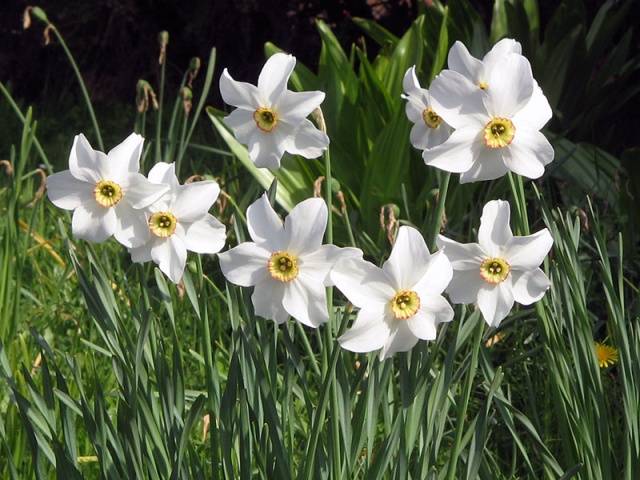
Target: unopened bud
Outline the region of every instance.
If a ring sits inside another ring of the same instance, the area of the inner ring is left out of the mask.
[[[192,98],[193,96],[192,91],[188,86],[187,88],[186,86],[181,88],[180,93],[181,96],[183,101],[183,107],[186,115],[189,115],[190,112],[192,107]]]
[[[167,46],[169,42],[169,33],[166,31],[161,31],[158,36],[158,40],[160,48],[158,63],[161,65],[165,63],[166,59],[166,52]]]
[[[25,10],[23,14],[23,28],[28,29],[31,25],[31,17],[35,17],[38,20],[46,24],[50,23],[47,16],[45,12],[42,8],[35,6],[28,6]]]
[[[136,106],[139,113],[143,113],[147,111],[150,104],[156,111],[159,107],[156,96],[151,86],[146,80],[140,79],[137,84],[136,91]]]
[[[311,114],[312,117],[315,122],[320,130],[325,133],[327,132],[326,125],[324,118],[323,113],[320,107],[317,107]]]
[[[395,204],[386,204],[381,207],[380,214],[380,226],[385,231],[388,241],[392,246],[395,242],[395,237],[397,232],[398,224],[397,219],[400,213],[399,207]]]

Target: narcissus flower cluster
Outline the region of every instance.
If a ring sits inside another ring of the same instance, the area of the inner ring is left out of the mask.
[[[407,225],[400,227],[390,255],[381,267],[364,259],[362,250],[323,243],[328,219],[328,207],[321,198],[309,198],[294,206],[283,221],[265,193],[246,209],[246,226],[251,239],[220,253],[226,242],[225,225],[209,213],[221,191],[217,183],[211,180],[180,184],[173,163],[157,162],[145,177],[139,170],[144,138],[134,133],[107,154],[94,150],[82,133],[75,138],[69,158],[69,169],[48,177],[48,196],[57,207],[73,211],[72,232],[77,238],[99,243],[112,236],[129,250],[133,263],[154,262],[174,284],[182,281],[189,250],[197,254],[217,254],[222,272],[229,284],[253,288],[251,299],[255,315],[281,323],[291,318],[313,329],[331,320],[327,289],[336,286],[356,309],[353,325],[337,339],[342,347],[353,352],[380,351],[381,360],[411,349],[420,340],[435,340],[439,324],[452,321],[455,312],[444,294],[452,303],[475,304],[490,327],[498,327],[516,302],[526,306],[541,299],[551,283],[540,267],[554,242],[547,228],[525,237],[514,236],[510,228],[510,204],[502,200],[489,201],[484,207],[478,232],[478,243],[459,243],[442,235],[437,239],[438,251],[431,253],[420,231]],[[403,83],[406,115],[413,124],[409,140],[422,154],[425,164],[460,174],[461,183],[498,178],[509,171],[531,178],[538,178],[553,158],[553,150],[540,130],[551,117],[551,110],[518,43],[508,38],[497,43],[481,60],[472,57],[462,43],[456,42],[449,53],[448,69],[435,78],[428,90],[420,85],[415,66],[406,71]],[[325,99],[323,91],[293,92],[287,86],[296,64],[295,57],[278,52],[267,60],[255,85],[234,80],[225,68],[219,81],[223,101],[236,108],[224,119],[257,167],[278,169],[284,153],[315,159],[330,146],[321,112],[314,116],[317,126],[308,118]]]

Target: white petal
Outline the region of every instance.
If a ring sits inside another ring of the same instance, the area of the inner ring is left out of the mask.
[[[179,283],[183,276],[186,263],[187,251],[183,242],[177,234],[159,241],[155,241],[151,249],[151,256],[153,260],[159,267],[162,272],[175,284]]]
[[[482,62],[471,55],[465,45],[461,41],[456,41],[449,51],[448,56],[448,68],[461,74],[475,84],[478,83],[478,76],[482,67]]]
[[[107,172],[105,168],[106,164],[106,155],[93,149],[86,138],[83,134],[75,135],[74,141],[69,158],[69,168],[73,176],[78,179],[86,181],[91,183],[95,183],[101,179],[106,177]]]
[[[531,179],[538,178],[544,174],[544,166],[553,161],[554,156],[554,152],[553,148],[543,134],[538,131],[525,128],[519,128],[511,145],[505,149],[504,161],[507,167],[515,173]]]
[[[150,238],[149,229],[146,216],[143,211],[133,209],[130,205],[124,202],[121,202],[114,207],[117,219],[117,223],[114,236],[119,243],[128,248],[138,247],[148,242]]]
[[[286,89],[289,78],[296,64],[296,59],[291,55],[280,53],[276,53],[267,60],[261,71],[258,81],[258,89],[262,97],[268,101],[270,106],[276,103],[280,96]]]
[[[121,185],[124,191],[124,201],[136,209],[144,208],[159,200],[163,195],[169,191],[169,185],[154,183],[150,181],[143,175],[139,173],[127,173],[124,181]]]
[[[317,250],[307,253],[300,257],[299,264],[299,269],[308,276],[312,277],[318,282],[328,286],[332,285],[329,275],[330,271],[336,263],[336,262],[346,260],[350,258],[357,259],[362,259],[363,253],[360,249],[347,247],[348,248],[341,248],[334,245],[321,245]]]
[[[225,103],[243,109],[254,111],[264,103],[260,96],[257,87],[249,83],[236,81],[231,77],[226,68],[225,68],[220,78],[219,84],[221,95]]]
[[[448,139],[453,131],[444,121],[441,125],[434,129],[429,129],[426,139],[425,144],[425,149],[430,149],[442,144]]]
[[[139,172],[139,162],[142,152],[144,139],[140,134],[132,133],[125,140],[115,147],[110,150],[107,155],[109,160],[110,178],[118,179],[124,177],[129,172]]]
[[[137,263],[143,263],[148,262],[153,260],[151,256],[151,251],[152,245],[151,241],[138,247],[129,249],[129,254],[130,252],[132,262]]]
[[[509,54],[500,60],[493,69],[488,80],[489,87],[484,98],[486,108],[491,116],[505,117],[509,118],[514,115],[528,103],[533,93],[533,78],[530,65],[526,58],[518,54]]]
[[[429,260],[428,265],[419,281],[411,288],[419,294],[420,298],[424,298],[441,294],[450,283],[453,273],[452,266],[444,251],[440,250],[432,255]]]
[[[382,269],[392,281],[393,285],[396,290],[410,288],[417,284],[424,276],[430,264],[431,256],[423,237],[417,229],[407,226],[402,226],[399,230],[391,253],[388,259],[383,264]]]
[[[256,284],[253,293],[251,297],[255,314],[264,318],[272,320],[279,324],[285,323],[289,316],[283,306],[284,288],[284,283],[269,278]]]
[[[336,286],[347,298],[352,303],[356,306],[362,308],[371,308],[371,304],[387,305],[390,300],[394,297],[395,291],[391,285],[391,281],[385,273],[379,268],[369,262],[362,260],[349,259],[336,264],[330,274],[331,279]]]
[[[452,303],[457,304],[467,304],[476,303],[479,289],[486,283],[481,277],[480,274],[479,264],[476,269],[470,270],[454,270],[452,279],[447,288],[446,291]]]
[[[431,315],[421,309],[416,314],[405,321],[410,331],[418,338],[424,340],[434,340],[436,337],[436,327],[434,319],[434,315]]]
[[[423,117],[423,113],[427,106],[423,101],[421,97],[418,97],[414,95],[405,95],[401,96],[407,101],[405,108],[405,112],[409,120],[417,125],[417,124],[421,124],[426,126]]]
[[[283,303],[285,310],[294,318],[298,321],[310,327],[315,328],[322,324],[327,322],[329,318],[327,308],[326,290],[323,284],[316,281],[312,278],[300,272],[295,279],[285,284]]]
[[[254,242],[265,246],[268,250],[273,251],[283,250],[286,246],[286,239],[283,222],[270,204],[266,192],[247,208],[247,224],[250,236]]]
[[[550,286],[550,281],[541,269],[538,268],[524,272],[515,270],[512,274],[512,281],[513,283],[512,290],[515,301],[523,305],[530,305],[540,300],[544,295]]]
[[[444,70],[432,81],[429,91],[432,108],[451,126],[456,129],[472,126],[479,128],[486,124],[489,117],[483,101],[484,92],[468,79],[459,73],[452,70]]]
[[[433,131],[425,123],[421,120],[414,124],[410,132],[410,141],[413,147],[417,149],[422,150],[428,148],[430,131]]]
[[[268,251],[252,242],[244,242],[233,248],[222,253],[218,254],[220,267],[226,279],[230,282],[237,285],[246,287],[255,285],[270,278],[268,271],[268,263],[271,253]]]
[[[172,211],[180,223],[187,223],[194,222],[204,217],[218,197],[220,189],[216,181],[200,181],[189,184],[179,186],[175,200],[172,207]]]
[[[503,160],[503,152],[499,149],[495,149],[480,148],[479,152],[471,168],[465,172],[462,172],[460,176],[460,184],[479,181],[492,180],[504,176],[509,170]]]
[[[499,284],[493,285],[486,283],[479,289],[477,299],[478,306],[486,322],[490,326],[495,327],[499,326],[500,322],[509,314],[513,306],[514,300],[511,288],[511,278],[507,276],[507,279]]]
[[[533,94],[527,104],[514,115],[512,119],[515,125],[524,125],[533,130],[541,130],[552,117],[552,111],[549,102],[539,86],[534,80]]]
[[[83,204],[88,203],[93,201],[95,184],[80,180],[74,177],[68,169],[51,175],[46,178],[47,195],[50,201],[59,208],[67,210],[72,210]]]
[[[500,63],[510,54],[521,54],[521,47],[520,43],[512,39],[505,38],[496,43],[488,53],[483,58],[481,71],[478,80],[483,81],[488,83],[494,70],[500,67]],[[491,89],[491,85],[489,84],[488,88]]]
[[[446,299],[441,295],[431,295],[424,298],[421,297],[421,310],[432,317],[434,325],[441,323],[446,323],[452,321],[454,317],[454,312],[452,307]]]
[[[75,237],[92,242],[103,242],[113,235],[116,229],[117,221],[115,212],[113,208],[105,208],[94,202],[90,202],[79,206],[74,211],[72,221],[72,232]]]
[[[419,94],[421,87],[418,79],[416,73],[416,69],[415,65],[407,70],[403,78],[403,89],[406,94]]]
[[[451,263],[454,270],[473,270],[479,272],[480,265],[483,260],[487,256],[479,244],[473,243],[461,244],[442,235],[438,235],[436,242],[438,248],[443,250],[447,258]]]
[[[230,115],[224,117],[224,123],[231,128],[235,136],[240,143],[247,144],[250,140],[251,136],[256,132],[258,128],[253,116],[253,112],[239,108],[232,111]]]
[[[480,222],[480,227],[478,231],[478,242],[483,249],[491,256],[500,256],[507,244],[512,240],[513,236],[510,226],[510,205],[508,201],[498,200],[494,200],[486,203],[484,207]]]
[[[202,254],[213,254],[219,252],[224,246],[226,239],[226,230],[224,225],[218,220],[210,214],[206,214],[203,218],[187,226],[184,239],[187,250]]]
[[[289,124],[294,127],[299,126],[301,122],[309,116],[323,101],[325,97],[324,92],[318,91],[294,92],[285,90],[281,95],[277,103],[274,107],[277,111],[280,120]]]
[[[356,319],[351,328],[338,338],[341,347],[352,352],[370,352],[382,348],[386,342],[390,334],[390,328],[384,317],[384,307],[374,308],[361,309],[358,313]]]
[[[304,119],[300,126],[293,134],[285,138],[284,147],[287,152],[294,155],[300,155],[308,159],[312,159],[321,156],[324,150],[326,150],[329,144],[329,138],[327,134],[316,128],[312,122]]]
[[[455,130],[445,142],[431,149],[424,151],[422,156],[425,164],[439,168],[446,171],[457,173],[464,172],[468,170],[472,167],[481,147],[478,139],[479,132],[476,128],[470,127]]]
[[[169,185],[172,190],[179,186],[179,182],[175,172],[175,163],[158,162],[153,166],[148,175],[148,180],[154,183]]]
[[[418,339],[404,322],[396,322],[396,326],[392,331],[380,354],[380,359],[381,361],[392,356],[397,352],[404,352],[410,350],[417,343]]]
[[[321,246],[327,223],[327,208],[323,199],[319,198],[310,198],[296,205],[285,219],[285,233],[287,240],[287,249],[293,253],[300,254],[317,250]]]
[[[521,236],[513,237],[505,247],[505,256],[512,269],[519,270],[528,270],[533,269],[541,265],[553,245],[553,239],[548,229],[545,228],[529,236]]]
[[[249,156],[256,166],[262,168],[267,168],[273,170],[277,170],[280,166],[280,162],[285,150],[286,142],[285,143],[286,135],[278,135],[284,125],[280,125],[272,132],[266,132],[258,131],[252,136],[247,145]]]

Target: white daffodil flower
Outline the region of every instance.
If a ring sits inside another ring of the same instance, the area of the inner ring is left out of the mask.
[[[208,212],[218,197],[220,189],[216,181],[202,181],[184,185],[180,185],[176,176],[174,164],[159,162],[151,170],[148,177],[151,182],[167,185],[170,189],[161,198],[145,209],[146,221],[145,237],[147,241],[144,245],[130,250],[132,260],[137,263],[154,261],[173,283],[179,283],[183,276],[188,250],[199,254],[211,254],[219,252],[224,245],[226,239],[225,226]]]
[[[327,223],[327,207],[323,200],[318,198],[307,199],[294,207],[283,223],[264,195],[247,208],[247,223],[252,242],[245,242],[219,255],[220,266],[228,282],[245,287],[255,286],[252,298],[255,314],[275,321],[280,324],[286,321],[290,316],[305,325],[315,328],[329,320],[325,287],[330,286],[329,273],[335,262],[354,257],[361,258],[363,252],[355,248],[340,248],[333,245],[323,245],[322,241]]]
[[[260,73],[257,86],[248,83],[235,81],[225,68],[220,79],[220,89],[223,100],[228,104],[238,108],[223,120],[233,131],[238,141],[247,145],[250,157],[256,166],[274,169],[279,168],[284,151],[310,159],[319,157],[329,144],[329,138],[325,133],[317,129],[307,117],[324,101],[325,94],[319,91],[303,92],[294,92],[287,89],[288,80],[295,66],[296,60],[292,55],[277,53],[269,58]]]
[[[69,158],[69,169],[52,175],[47,178],[47,194],[52,203],[58,207],[67,210],[73,210],[72,231],[75,237],[93,242],[102,242],[113,235],[122,244],[127,247],[134,247],[143,243],[147,227],[144,215],[140,210],[157,200],[168,190],[168,186],[153,184],[139,172],[139,161],[144,140],[141,136],[133,133],[107,154],[93,149],[83,134],[76,135]]]
[[[414,228],[404,226],[399,229],[398,235],[390,256],[381,268],[363,260],[350,260],[337,263],[331,273],[331,277],[336,286],[355,306],[360,308],[355,321],[349,330],[338,339],[342,347],[353,352],[369,352],[382,348],[379,359],[383,360],[398,352],[410,350],[419,339],[432,340],[436,338],[436,327],[439,323],[452,321],[454,314],[452,307],[441,294],[452,279],[452,267],[445,253],[440,251],[431,256],[421,234]]]
[[[401,97],[407,101],[405,109],[408,119],[414,124],[410,133],[410,139],[411,143],[416,149],[423,150],[431,148],[441,144],[448,138],[452,131],[451,127],[443,121],[441,117],[432,109],[429,91],[421,87],[417,78],[415,71],[415,65],[407,70],[404,77],[403,82],[404,93]]]
[[[513,236],[509,225],[510,217],[510,206],[507,201],[495,200],[487,203],[484,207],[478,234],[478,243],[461,244],[440,235],[437,243],[451,261],[454,271],[453,278],[446,291],[453,303],[477,304],[487,324],[496,328],[509,313],[515,301],[523,305],[529,305],[541,299],[551,284],[545,274],[539,267],[552,247],[553,240],[547,228],[529,236]]]
[[[553,148],[540,130],[551,117],[551,108],[533,78],[528,60],[518,53],[509,52],[506,48],[500,48],[480,65],[474,62],[466,63],[459,59],[452,62],[456,69],[464,70],[464,74],[454,70],[445,70],[432,82],[430,90],[433,107],[443,119],[455,129],[446,142],[423,153],[423,158],[426,164],[448,171],[461,174],[460,179],[462,183],[499,178],[509,171],[530,178],[538,178],[543,175],[545,168],[554,158]],[[516,44],[503,41],[505,47]],[[453,58],[461,57],[459,50]]]

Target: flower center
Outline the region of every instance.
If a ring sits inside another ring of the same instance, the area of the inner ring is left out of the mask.
[[[510,272],[510,264],[501,258],[487,258],[482,263],[480,267],[480,275],[487,283],[496,284],[500,283],[506,279]]]
[[[266,132],[270,132],[276,128],[278,122],[278,118],[277,113],[273,110],[269,108],[264,107],[260,107],[255,111],[253,116],[257,126],[261,130]]]
[[[488,88],[488,84],[486,82],[482,81],[481,80],[478,84],[478,87],[483,90],[486,90]]]
[[[399,320],[405,320],[415,315],[420,307],[420,299],[415,291],[407,290],[399,290],[391,301],[391,309],[395,318]]]
[[[95,199],[97,203],[104,207],[111,207],[116,205],[123,197],[123,192],[121,187],[115,182],[108,180],[100,180],[96,185],[94,192]]]
[[[441,117],[434,112],[429,106],[428,108],[424,109],[422,114],[425,124],[430,128],[434,129],[438,127],[442,122]]]
[[[495,117],[490,121],[488,122],[484,129],[484,141],[486,146],[493,149],[506,147],[512,142],[515,135],[515,127],[512,122],[512,121],[506,118],[499,117]]]
[[[298,275],[298,258],[295,256],[285,251],[277,251],[272,254],[268,262],[268,269],[272,278],[281,282],[289,282],[295,279]]]
[[[150,216],[148,223],[150,231],[156,236],[162,238],[167,238],[174,234],[177,224],[177,218],[170,212],[164,212],[157,212]]]

